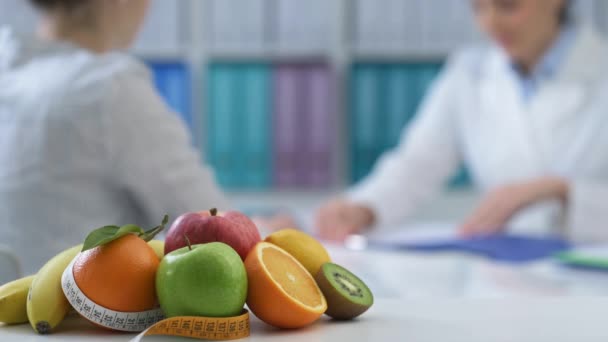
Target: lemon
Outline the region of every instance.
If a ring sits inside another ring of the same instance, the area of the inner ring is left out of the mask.
[[[265,241],[273,244],[285,250],[299,261],[313,276],[316,275],[323,264],[331,261],[329,254],[322,244],[317,240],[311,236],[301,231],[294,229],[284,229],[275,232],[268,236]]]

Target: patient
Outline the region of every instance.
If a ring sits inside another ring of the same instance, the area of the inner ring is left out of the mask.
[[[143,21],[149,4],[149,0],[31,0],[41,12],[40,35],[35,39],[25,38],[7,28],[0,28],[0,241],[22,260],[26,273],[33,273],[57,252],[81,242],[91,229],[110,224],[136,223],[143,225],[158,224],[165,213],[175,217],[182,212],[228,206],[209,169],[203,165],[198,153],[192,146],[185,126],[160,98],[144,65],[121,51],[131,45]]]

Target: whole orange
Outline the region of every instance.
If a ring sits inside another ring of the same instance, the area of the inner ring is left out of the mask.
[[[159,263],[159,259],[153,248],[148,245],[144,240],[134,234],[129,234],[107,244],[99,246],[81,253],[77,258],[73,267],[73,274],[77,285],[86,296],[97,304],[112,310],[126,312],[136,312],[148,310],[154,308],[157,303],[155,285],[155,278]]]

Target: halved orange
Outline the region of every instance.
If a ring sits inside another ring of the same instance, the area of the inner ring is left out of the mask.
[[[245,262],[248,278],[248,289],[247,304],[250,310],[260,319],[268,324],[280,328],[301,328],[314,322],[327,310],[327,303],[315,280],[299,261],[278,246],[265,242],[260,242],[253,249],[246,258]]]

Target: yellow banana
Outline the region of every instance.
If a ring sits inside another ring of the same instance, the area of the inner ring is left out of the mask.
[[[30,323],[36,332],[42,334],[46,334],[51,332],[64,318],[69,311],[71,307],[62,290],[61,281],[62,274],[66,268],[74,258],[82,250],[82,245],[78,245],[60,253],[48,261],[39,271],[34,278],[30,288],[27,300],[27,315]]]
[[[152,240],[147,243],[153,248],[159,259],[162,259],[164,256],[164,247],[165,245],[164,241],[158,240]]]
[[[34,277],[33,275],[7,283],[0,287],[0,322],[8,324],[19,324],[28,322],[28,319],[26,311],[26,303],[29,289]]]

